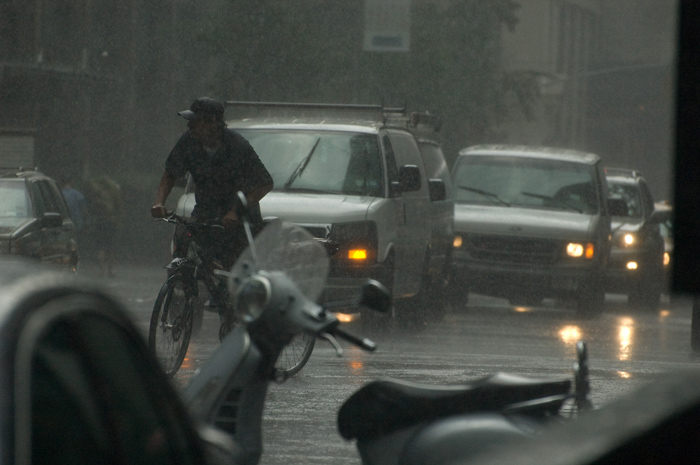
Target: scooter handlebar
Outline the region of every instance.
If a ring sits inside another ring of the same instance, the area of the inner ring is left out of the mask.
[[[328,332],[353,344],[354,344],[363,349],[371,352],[376,350],[376,344],[368,338],[363,338],[350,333],[341,328],[337,326],[328,331]]]

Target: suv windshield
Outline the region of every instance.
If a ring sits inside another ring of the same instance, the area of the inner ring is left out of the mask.
[[[31,204],[29,196],[26,190],[24,182],[6,181],[0,181],[0,225],[7,226],[17,225],[26,219],[32,216]]]
[[[273,178],[276,191],[303,190],[352,195],[382,196],[384,191],[383,170],[376,136],[369,134],[341,133],[322,131],[306,131],[256,130],[238,130],[252,145]]]
[[[635,185],[625,184],[619,184],[608,182],[609,190],[609,198],[616,198],[624,200],[627,206],[628,216],[634,218],[639,218],[643,216],[643,210],[642,201],[639,190]]]
[[[598,212],[596,189],[593,180],[593,168],[589,165],[550,159],[531,159],[513,156],[462,156],[455,167],[453,178],[456,202],[463,204],[495,205],[541,209],[564,210],[588,214],[593,214]]]

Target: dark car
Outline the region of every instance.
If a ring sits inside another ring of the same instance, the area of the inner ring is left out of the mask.
[[[605,168],[610,198],[624,201],[625,208],[612,214],[611,221],[612,242],[606,280],[608,292],[627,294],[629,306],[653,310],[658,308],[660,297],[665,287],[665,266],[664,262],[665,244],[659,225],[669,217],[670,210],[657,209],[645,178],[638,171],[627,169]]]
[[[38,260],[43,263],[55,265],[65,269],[76,271],[79,259],[76,228],[70,216],[68,208],[60,189],[55,180],[37,171],[5,171],[0,174],[0,255],[16,255]]]

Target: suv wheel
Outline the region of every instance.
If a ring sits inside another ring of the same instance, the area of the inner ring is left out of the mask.
[[[640,279],[633,283],[632,288],[628,295],[628,304],[631,308],[654,312],[658,309],[662,292],[662,278],[660,274],[656,273],[648,273],[640,277]]]
[[[583,286],[579,293],[577,301],[577,315],[584,317],[594,317],[598,316],[603,312],[605,300],[605,288],[599,276],[595,275],[588,280]]]

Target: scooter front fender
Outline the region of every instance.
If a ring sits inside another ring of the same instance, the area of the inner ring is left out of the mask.
[[[238,463],[247,464],[257,464],[262,453],[262,417],[267,388],[270,381],[261,373],[269,372],[260,367],[264,360],[256,346],[252,343],[245,327],[239,326],[226,337],[219,347],[202,366],[183,391],[183,399],[191,414],[196,421],[212,425],[228,433],[241,448],[241,456]]]

